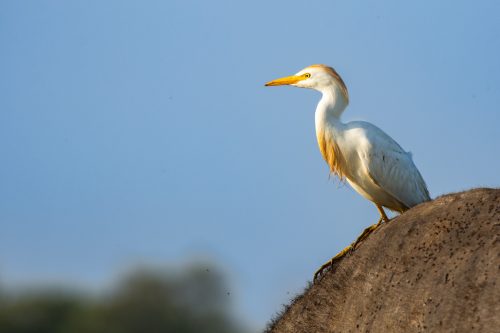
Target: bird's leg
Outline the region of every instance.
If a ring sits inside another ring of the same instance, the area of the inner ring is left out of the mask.
[[[380,217],[377,223],[366,228],[358,238],[350,245],[345,248],[336,255],[331,259],[324,264],[315,272],[313,280],[316,281],[318,277],[322,274],[324,270],[332,266],[337,261],[344,257],[347,253],[351,253],[358,247],[360,243],[364,240],[375,230],[380,226],[382,222],[388,222],[389,220],[382,207],[378,205],[376,205],[380,213]]]
[[[389,219],[385,213],[385,212],[382,206],[376,204],[376,206],[381,216],[380,215],[380,219],[378,223],[384,222],[388,222],[389,220]]]
[[[380,217],[377,223],[370,226],[365,229],[352,245],[352,247],[351,251],[355,250],[363,240],[364,240],[384,222],[388,222],[389,220],[383,209],[381,205],[376,205],[377,208],[380,214]]]

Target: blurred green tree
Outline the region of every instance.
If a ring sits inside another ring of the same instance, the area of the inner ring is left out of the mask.
[[[0,332],[13,333],[140,333],[240,333],[245,331],[231,313],[230,302],[222,274],[213,269],[199,267],[191,268],[179,274],[160,270],[139,270],[127,275],[124,279],[120,280],[116,287],[98,296],[91,296],[82,292],[56,291],[39,291],[8,293],[4,292],[0,294]]]

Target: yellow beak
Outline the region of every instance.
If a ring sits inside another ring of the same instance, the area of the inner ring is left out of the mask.
[[[292,75],[294,76],[290,76],[277,79],[266,83],[265,86],[274,86],[287,85],[294,84],[307,78],[307,77],[303,75],[299,76]]]

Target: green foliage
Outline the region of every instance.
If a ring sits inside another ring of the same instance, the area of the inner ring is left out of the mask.
[[[160,271],[139,271],[131,274],[121,281],[115,289],[97,297],[90,297],[80,293],[52,291],[24,293],[16,295],[0,295],[0,332],[19,333],[124,333],[140,332],[157,333],[163,332],[182,333],[225,333],[242,332],[242,328],[232,319],[229,309],[229,299],[221,275],[208,269],[194,268],[179,275],[175,275]]]

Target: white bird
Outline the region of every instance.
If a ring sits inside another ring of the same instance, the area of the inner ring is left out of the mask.
[[[389,221],[383,207],[400,213],[420,203],[430,200],[429,192],[421,175],[413,162],[411,154],[402,149],[400,145],[387,134],[373,124],[362,121],[355,121],[344,123],[339,119],[349,102],[348,92],[344,82],[334,69],[325,65],[312,65],[293,75],[268,82],[266,86],[290,85],[296,87],[313,89],[322,93],[322,97],[317,106],[315,114],[315,125],[318,144],[322,155],[330,168],[330,172],[345,180],[361,195],[374,203],[381,215],[378,223],[366,228],[356,241],[323,265],[315,274],[315,279],[328,267],[348,252],[352,250],[384,221]]]

